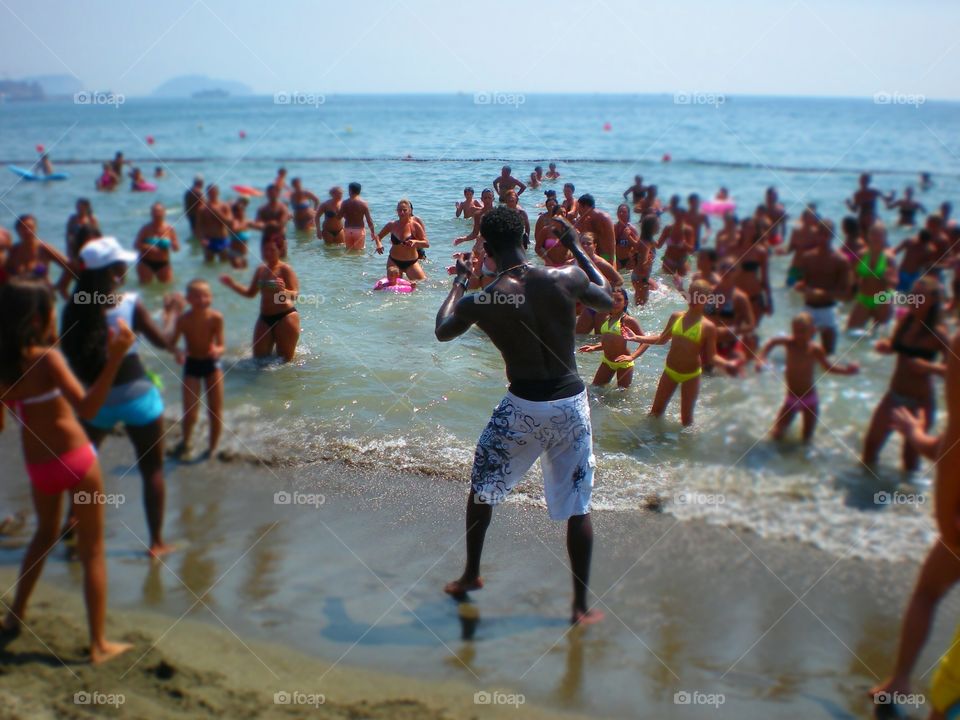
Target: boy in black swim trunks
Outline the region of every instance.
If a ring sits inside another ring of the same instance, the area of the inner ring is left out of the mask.
[[[191,309],[180,316],[175,327],[172,344],[176,344],[181,336],[185,339],[186,353],[177,349],[177,361],[184,364],[182,440],[173,453],[180,456],[189,452],[191,435],[198,417],[201,401],[201,383],[206,385],[206,404],[209,414],[209,443],[206,457],[212,456],[216,449],[222,429],[223,386],[220,359],[224,350],[224,321],[222,313],[212,309],[212,290],[205,280],[195,279],[187,283],[186,300]]]

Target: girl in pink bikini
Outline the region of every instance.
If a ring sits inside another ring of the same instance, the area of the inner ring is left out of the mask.
[[[107,641],[104,633],[107,588],[104,546],[104,498],[102,476],[96,453],[75,415],[91,419],[105,401],[120,364],[136,338],[130,328],[120,322],[108,341],[107,361],[93,385],[85,390],[57,348],[54,296],[46,284],[35,280],[14,280],[0,289],[0,306],[5,307],[0,319],[0,398],[23,428],[22,443],[38,525],[23,560],[14,600],[0,630],[0,647],[13,640],[23,628],[27,603],[41,573],[45,559],[58,540],[65,490],[73,496],[79,556],[83,567],[90,639],[90,662],[104,662],[128,650],[132,645]]]
[[[860,370],[856,363],[845,364],[831,364],[822,345],[813,341],[816,331],[811,314],[804,312],[796,316],[792,323],[792,336],[771,339],[763,347],[760,358],[762,364],[774,348],[781,346],[786,348],[785,383],[787,387],[787,394],[770,434],[776,440],[781,440],[798,412],[803,414],[803,440],[808,443],[813,438],[819,411],[819,403],[815,383],[814,372],[818,363],[826,372],[851,376]]]
[[[538,218],[534,232],[535,240],[534,247],[536,254],[540,256],[548,267],[560,267],[571,263],[573,259],[569,252],[559,241],[556,235],[555,227],[551,219],[560,215],[559,204],[555,197],[549,196],[545,202],[545,212]]]

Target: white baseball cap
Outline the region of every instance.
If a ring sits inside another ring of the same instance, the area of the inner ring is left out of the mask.
[[[91,270],[101,269],[120,262],[130,264],[138,259],[137,253],[123,248],[116,237],[102,237],[83,244],[79,254],[85,268]]]

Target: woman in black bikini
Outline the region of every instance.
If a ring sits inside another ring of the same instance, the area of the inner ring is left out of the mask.
[[[300,334],[300,321],[294,302],[299,292],[299,282],[293,269],[281,260],[282,234],[275,232],[265,233],[261,242],[261,252],[263,263],[255,271],[249,286],[245,287],[228,275],[221,275],[222,283],[244,297],[253,298],[260,294],[260,314],[255,324],[253,340],[253,356],[257,358],[268,357],[275,350],[283,361],[288,362],[294,357]]]
[[[918,280],[911,290],[917,301],[898,322],[891,338],[878,341],[874,347],[881,354],[896,354],[896,362],[889,388],[874,412],[865,439],[862,462],[869,467],[874,466],[892,429],[892,412],[899,407],[904,407],[923,419],[927,431],[933,425],[935,409],[933,375],[945,376],[946,364],[934,362],[936,354],[947,351],[948,343],[945,328],[940,322],[940,290],[935,280],[929,277]],[[919,462],[919,454],[909,443],[904,443],[902,456],[904,470],[915,471]]]
[[[414,220],[410,201],[403,199],[398,202],[397,209],[398,219],[385,225],[378,235],[378,239],[382,241],[389,233],[391,245],[387,261],[387,266],[395,266],[412,282],[423,281],[427,278],[419,263],[420,258],[419,249],[430,247],[424,233],[423,226]]]
[[[914,189],[909,186],[904,189],[904,197],[898,200],[890,199],[885,202],[887,209],[897,209],[899,212],[899,218],[897,222],[897,227],[913,227],[916,223],[916,216],[918,212],[927,214],[926,208],[920,203],[914,199]]]
[[[343,191],[341,187],[335,186],[329,190],[329,199],[320,204],[316,212],[323,215],[322,223],[318,223],[317,237],[327,244],[338,244],[343,245],[345,241],[343,224],[342,219],[338,216],[343,196]]]

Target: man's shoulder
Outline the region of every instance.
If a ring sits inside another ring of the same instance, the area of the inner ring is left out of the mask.
[[[567,265],[560,267],[551,267],[536,265],[531,268],[526,274],[526,281],[532,280],[538,282],[544,281],[559,282],[567,282],[571,279],[585,277],[585,273],[576,265]]]

